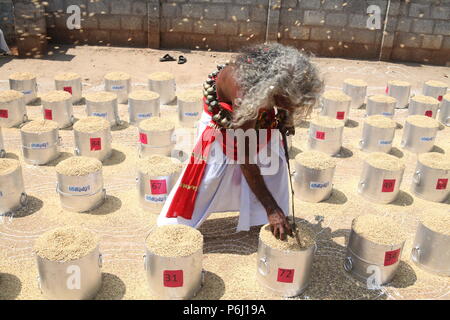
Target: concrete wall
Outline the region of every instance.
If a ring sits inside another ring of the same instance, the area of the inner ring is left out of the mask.
[[[310,51],[320,56],[363,58],[410,61],[440,64],[450,63],[450,0],[244,0],[48,0],[45,9],[48,36],[53,42],[62,43],[133,46],[157,48],[180,48],[226,50],[235,50],[246,44],[260,43],[266,41],[277,41]],[[82,12],[82,30],[69,30],[66,25],[68,15],[65,10],[71,5],[79,5]],[[374,17],[367,13],[367,9],[371,4],[380,7],[380,28],[371,29],[367,27],[367,20]],[[388,18],[385,26],[385,19],[388,11]]]
[[[0,28],[3,32],[8,43],[13,42],[14,42],[15,38],[14,23],[14,17],[12,0],[0,0]]]

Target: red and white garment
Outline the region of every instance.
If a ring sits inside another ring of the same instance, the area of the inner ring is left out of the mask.
[[[209,135],[216,130],[211,125],[211,115],[204,111],[198,125],[200,134],[197,138],[197,143],[193,153],[209,160],[204,162],[187,166],[184,170],[168,197],[157,221],[157,225],[182,224],[197,228],[206,220],[211,213],[236,211],[240,212],[237,232],[247,230],[252,226],[265,224],[268,220],[266,211],[249,187],[246,180],[241,171],[240,166],[231,158],[224,155],[223,145],[221,139],[208,139]],[[263,179],[277,203],[287,216],[289,209],[289,189],[288,172],[281,137],[277,129],[268,143],[260,146],[257,163],[264,173],[264,167],[273,166],[270,174],[263,175]]]

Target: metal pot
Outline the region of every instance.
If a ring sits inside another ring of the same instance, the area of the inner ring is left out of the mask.
[[[351,108],[359,109],[364,103],[367,92],[367,86],[356,86],[349,83],[344,82],[343,87],[343,89],[344,93],[351,97],[351,105],[350,103]]]
[[[24,100],[26,104],[32,102],[37,99],[37,82],[35,77],[34,79],[22,80],[17,80],[9,79],[10,88],[11,90],[15,90],[23,93],[24,95]]]
[[[200,98],[198,101],[184,101],[178,98],[178,115],[179,121],[182,126],[189,127],[194,127],[200,118],[201,117],[201,113],[203,109],[203,102]]]
[[[439,87],[431,86],[425,83],[424,82],[423,89],[423,95],[428,96],[430,96],[441,101],[442,97],[446,94],[447,90],[447,87]]]
[[[382,115],[388,117],[392,119],[395,113],[396,102],[388,103],[390,102],[381,102],[373,100],[372,100],[370,96],[367,101],[366,110],[366,114],[367,116],[376,115]]]
[[[98,160],[103,161],[111,156],[112,152],[111,141],[112,143],[112,137],[110,127],[105,129],[90,133],[78,131],[74,129],[74,133],[75,149],[74,148],[75,155],[85,156],[97,158]]]
[[[130,123],[134,125],[138,125],[141,121],[155,116],[160,117],[160,101],[159,97],[152,100],[137,100],[130,98],[128,99],[129,107],[129,113]]]
[[[331,100],[324,98],[322,100],[322,108],[320,114],[320,115],[325,116],[336,119],[341,120],[345,122],[347,121],[349,113],[351,101],[339,101]]]
[[[23,177],[22,172],[22,168],[19,166],[17,169],[7,174],[0,176],[0,214],[4,214],[15,210],[21,207],[26,205],[27,200],[27,196],[25,192]]]
[[[439,107],[439,103],[437,102],[434,104],[426,104],[422,102],[417,101],[413,99],[411,99],[409,104],[408,111],[409,115],[422,115],[434,118],[436,118],[437,112]]]
[[[395,128],[382,128],[370,125],[370,124],[365,122],[363,129],[362,138],[359,142],[359,146],[361,150],[368,152],[383,152],[388,153],[392,148],[392,142],[394,138],[395,132]]]
[[[429,272],[443,276],[450,276],[450,236],[445,235],[431,230],[421,223],[419,223],[414,242],[411,254],[411,258],[414,263],[421,268]]]
[[[109,121],[111,126],[119,125],[120,121],[118,110],[118,102],[116,98],[111,101],[97,102],[86,100],[86,110],[87,116],[96,116],[101,117]]]
[[[415,169],[412,181],[411,190],[417,197],[430,201],[439,202],[444,202],[450,194],[450,187],[448,184],[450,177],[450,170],[432,168],[423,164],[419,161],[417,161],[416,169]]]
[[[308,141],[308,145],[309,149],[314,150],[320,151],[330,155],[335,155],[339,153],[342,147],[343,131],[344,127],[334,128],[329,128],[321,126],[311,123],[309,130]]]
[[[364,161],[363,169],[358,187],[358,193],[368,200],[378,203],[383,203],[385,204],[393,202],[397,197],[400,190],[400,186],[403,178],[404,169],[397,170],[393,171],[376,168],[372,166],[368,163]]]
[[[123,80],[110,80],[105,78],[105,91],[112,92],[116,94],[118,98],[117,97],[117,102],[120,103],[127,103],[128,99],[128,94],[130,93],[131,89],[131,79]]]
[[[79,212],[83,212],[91,210],[103,204],[107,193],[103,187],[103,183],[102,170],[83,176],[68,176],[57,173],[57,183],[56,190],[60,197],[62,207],[68,211]]]
[[[140,157],[144,157],[156,154],[169,156],[175,145],[176,138],[174,133],[174,129],[161,131],[150,131],[139,128],[139,140],[140,138],[139,155]]]
[[[176,96],[176,86],[175,79],[163,80],[153,80],[149,79],[149,90],[152,91],[157,92],[160,96],[160,103],[162,104],[166,104],[174,100]]]
[[[328,199],[331,195],[333,186],[332,182],[334,174],[335,168],[329,168],[321,170],[309,168],[298,163],[295,164],[296,168],[293,177],[293,183],[294,195],[299,199],[303,201],[316,203]]]
[[[56,90],[60,90],[68,92],[72,95],[72,100],[71,98],[72,103],[76,103],[82,99],[82,85],[81,78],[77,78],[79,79],[67,80],[55,80],[55,86]]]
[[[61,101],[54,102],[42,101],[42,110],[44,119],[51,120],[57,122],[60,128],[65,128],[73,125],[74,121],[72,100],[70,98],[65,100]]]
[[[446,126],[450,126],[450,100],[444,99],[443,99],[440,105],[439,115],[438,118],[439,122]]]
[[[358,234],[352,228],[348,242],[346,256],[344,260],[344,269],[353,275],[358,280],[366,282],[370,279],[374,281],[376,285],[382,285],[390,282],[393,278],[398,268],[404,244],[404,241],[397,244],[387,245],[383,245],[372,242]]]
[[[59,148],[61,144],[61,140],[58,133],[58,129],[54,129],[48,132],[34,133],[21,131],[22,146],[22,150],[25,162],[35,165],[43,165],[59,157],[60,153]]]
[[[292,297],[297,296],[304,292],[308,286],[310,281],[313,261],[317,246],[315,245],[300,251],[283,251],[269,247],[259,238],[257,261],[257,280],[261,286],[277,295],[284,297]]]
[[[413,125],[406,121],[404,127],[403,134],[401,142],[401,147],[412,152],[417,153],[422,153],[429,152],[433,148],[438,129],[438,127],[432,128],[428,128],[420,127]]]
[[[7,128],[19,125],[28,120],[25,102],[25,97],[23,96],[15,100],[8,102],[0,104],[0,126]]]
[[[94,298],[100,289],[102,282],[102,275],[101,271],[102,263],[102,256],[99,251],[98,245],[91,253],[79,259],[65,262],[53,261],[43,258],[38,255],[36,257],[39,275],[38,278],[38,285],[45,298],[53,300],[85,300]]]
[[[137,183],[139,195],[139,200],[142,208],[147,209],[152,209],[152,205],[157,204],[164,204],[168,196],[178,179],[180,172],[165,176],[151,176],[142,172],[138,171]]]
[[[397,100],[396,108],[406,108],[408,105],[410,94],[411,87],[410,85],[406,86],[399,86],[391,84],[388,83],[387,87],[387,91],[386,93],[390,96],[396,98]]]
[[[184,257],[165,257],[154,254],[150,249],[146,248],[146,253],[144,256],[144,265],[150,290],[153,294],[162,299],[174,299],[172,300],[190,299],[196,295],[202,287],[203,281],[202,261],[203,259],[203,250],[201,249],[191,255]]]

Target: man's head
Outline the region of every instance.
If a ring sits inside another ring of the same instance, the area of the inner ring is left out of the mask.
[[[297,123],[309,115],[322,89],[322,83],[319,78],[317,70],[307,55],[292,47],[286,46],[276,43],[253,46],[247,48],[236,58],[235,67],[237,79],[244,95],[239,102],[239,107],[235,114],[234,123],[240,125],[247,121],[256,119],[260,109],[276,106],[289,112],[291,116],[290,122]]]

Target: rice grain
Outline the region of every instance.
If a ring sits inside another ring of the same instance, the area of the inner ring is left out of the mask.
[[[14,159],[1,158],[0,161],[0,176],[6,175],[14,171],[21,166],[19,161],[18,161]]]
[[[57,102],[64,101],[70,99],[71,99],[72,95],[68,92],[64,91],[52,91],[42,95],[41,100],[47,102]]]
[[[396,122],[389,118],[385,116],[381,115],[374,115],[370,116],[365,119],[365,123],[366,123],[374,127],[383,128],[396,128]]]
[[[422,220],[423,225],[435,232],[449,236],[450,236],[450,213],[447,209],[447,212],[435,209],[431,211],[427,211]]]
[[[131,78],[131,77],[128,73],[122,72],[111,72],[105,75],[105,79],[116,81],[119,80],[127,80]]]
[[[272,233],[270,229],[270,224],[267,224],[262,227],[259,235],[262,242],[268,246],[272,248],[284,251],[300,251],[308,248],[315,244],[315,234],[313,230],[304,223],[297,220],[296,224],[299,235],[300,241],[300,245],[297,241],[295,237],[288,236],[285,241],[277,239]]]
[[[9,79],[16,80],[31,80],[36,78],[36,75],[28,72],[16,72],[18,73],[14,73],[9,76]]]
[[[141,173],[152,176],[167,176],[181,171],[183,166],[181,162],[177,159],[169,157],[158,155],[153,155],[149,157],[138,160],[138,169]]]
[[[397,171],[405,168],[405,164],[403,161],[396,157],[392,155],[384,153],[378,152],[374,152],[369,154],[366,158],[366,162],[373,167],[385,170],[392,171]]]
[[[111,127],[108,121],[103,118],[94,116],[88,116],[90,117],[83,118],[79,120],[74,124],[73,129],[79,131],[79,132],[92,133],[100,131]]]
[[[364,238],[377,244],[384,245],[396,245],[402,243],[406,239],[406,235],[398,224],[392,219],[388,217],[375,215],[371,214],[365,214],[367,215],[362,215],[354,219],[352,223],[352,228],[356,233]]]
[[[296,162],[308,168],[318,170],[322,170],[336,167],[336,160],[328,155],[322,152],[318,151],[307,151],[298,154],[295,158]]]
[[[428,152],[430,153],[425,153],[419,154],[418,159],[419,162],[429,167],[436,169],[446,170],[450,170],[450,156],[448,155],[443,154],[435,152]]]
[[[344,122],[327,116],[319,116],[311,120],[311,123],[320,126],[330,128],[337,128],[344,127]]]
[[[34,250],[37,255],[48,260],[64,262],[76,260],[84,257],[97,248],[99,240],[98,237],[92,232],[82,228],[76,227],[61,227],[46,232],[37,239],[34,246]]]
[[[158,227],[148,235],[146,242],[147,248],[153,253],[159,256],[170,257],[183,257],[192,255],[203,248],[203,235],[197,230],[189,226],[173,224],[175,225],[166,225]]]
[[[325,99],[342,102],[347,101],[351,101],[351,97],[344,93],[343,91],[339,90],[330,90],[325,92],[324,91],[323,98]]]
[[[202,92],[199,90],[185,90],[187,91],[183,91],[178,94],[177,95],[178,99],[187,102],[192,102],[201,101],[202,97]]]
[[[400,86],[405,87],[412,85],[409,82],[400,80],[391,80],[387,82],[389,83],[388,84],[396,86]]]
[[[160,95],[157,93],[152,91],[146,90],[137,90],[135,91],[134,91],[129,94],[129,98],[135,100],[153,100],[159,98]]]
[[[151,73],[148,77],[150,80],[159,81],[171,80],[175,78],[173,74],[168,72],[153,72],[155,73]]]
[[[396,103],[397,100],[393,97],[387,95],[377,94],[378,95],[373,95],[369,97],[368,98],[368,99],[376,102],[385,103]]]
[[[114,100],[117,99],[117,95],[115,93],[103,91],[99,91],[101,92],[95,92],[87,94],[86,95],[85,97],[87,101],[96,102],[109,102]]]
[[[14,101],[23,97],[24,97],[24,94],[21,92],[13,90],[8,90],[0,92],[0,103],[6,103]]]
[[[98,171],[102,169],[102,163],[98,159],[89,157],[79,156],[75,156],[64,160],[59,163],[55,168],[56,172],[62,175],[71,176],[84,176]]]
[[[429,86],[443,88],[447,88],[448,86],[444,82],[433,80],[428,80],[430,81],[426,81],[425,84]]]
[[[49,132],[53,130],[58,129],[58,123],[54,121],[50,120],[40,119],[42,120],[34,120],[29,122],[23,126],[20,130],[24,132],[31,133],[38,133]]]
[[[152,117],[144,120],[139,123],[139,128],[143,130],[150,131],[162,131],[173,130],[175,127],[174,123],[170,121],[163,119],[159,117]]]
[[[367,82],[361,79],[360,79],[349,78],[344,80],[344,83],[349,84],[355,86],[366,87],[368,85]]]
[[[438,128],[439,126],[439,122],[434,119],[433,118],[421,115],[411,115],[406,118],[406,122],[407,122],[415,126],[423,128]]]
[[[411,100],[414,101],[421,103],[426,104],[438,105],[440,102],[436,99],[432,97],[423,95],[416,95],[412,97]]]
[[[60,81],[68,81],[80,79],[82,77],[78,74],[73,72],[69,72],[65,73],[61,73],[56,75],[54,79]]]

